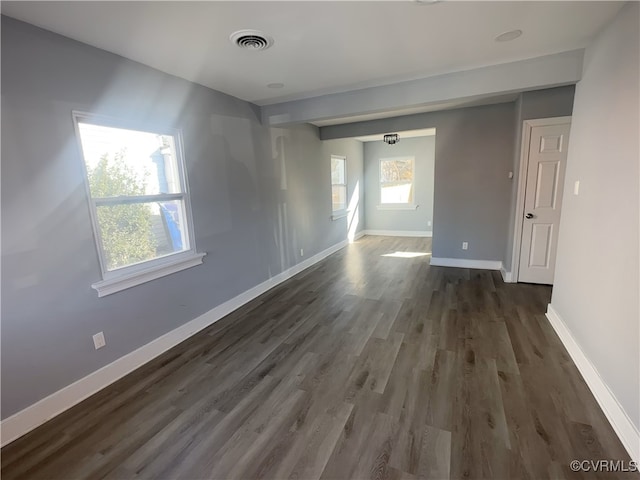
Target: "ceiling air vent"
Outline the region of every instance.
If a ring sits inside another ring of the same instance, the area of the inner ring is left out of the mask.
[[[273,39],[259,31],[253,30],[242,30],[233,33],[230,37],[231,42],[243,49],[254,50],[264,50],[270,47],[273,43]]]

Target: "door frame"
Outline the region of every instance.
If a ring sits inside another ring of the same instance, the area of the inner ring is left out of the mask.
[[[572,116],[565,116],[561,117],[555,117],[524,120],[522,127],[522,136],[518,179],[513,237],[513,244],[511,268],[511,280],[514,284],[518,282],[520,262],[520,254],[522,242],[522,233],[526,184],[529,156],[529,146],[531,138],[531,132],[534,127],[559,125],[568,123],[571,124]]]

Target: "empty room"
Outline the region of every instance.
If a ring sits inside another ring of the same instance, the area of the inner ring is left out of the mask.
[[[399,0],[395,1],[156,1],[1,1],[1,352],[1,475],[3,479],[597,479],[640,478],[640,2]]]

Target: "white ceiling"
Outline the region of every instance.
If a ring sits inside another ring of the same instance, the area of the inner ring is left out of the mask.
[[[137,61],[166,72],[261,105],[366,87],[384,85],[428,76],[518,60],[584,47],[593,36],[612,19],[622,6],[621,2],[468,2],[446,1],[429,5],[397,0],[382,2],[308,2],[304,1],[286,2],[116,2],[83,1],[61,2],[1,2],[2,13]],[[266,51],[247,51],[230,44],[229,35],[239,29],[258,29],[273,37],[276,43]],[[495,36],[511,29],[521,29],[525,33],[514,42],[499,43],[494,41]],[[269,89],[266,84],[284,82],[284,89]]]

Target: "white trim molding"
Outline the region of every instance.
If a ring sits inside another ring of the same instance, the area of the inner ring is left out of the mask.
[[[564,321],[551,304],[549,303],[546,316],[569,354],[598,403],[632,460],[640,463],[640,433],[616,398],[591,362],[585,354]]]
[[[432,257],[430,265],[434,266],[438,266],[462,268],[496,270],[502,270],[502,261],[488,260],[462,259],[454,258]]]
[[[505,283],[516,283],[513,279],[512,272],[510,271],[506,271],[504,264],[500,269],[501,275]]]
[[[335,221],[339,219],[347,217],[351,211],[352,210],[345,209],[341,209],[343,210],[339,210],[332,212],[331,219],[333,221]]]
[[[349,243],[352,243],[358,240],[366,235],[365,231],[363,230],[354,235],[353,239],[349,239]]]
[[[419,206],[419,204],[409,203],[405,204],[380,204],[376,206],[377,210],[416,210]]]
[[[86,376],[5,419],[0,424],[1,437],[0,446],[4,446],[29,432],[140,367],[262,294],[348,245],[348,241],[344,240],[276,275],[173,330],[161,336]]]
[[[157,279],[176,272],[202,264],[202,260],[206,253],[191,253],[187,256],[182,256],[168,257],[170,260],[163,263],[153,265],[141,270],[133,272],[129,274],[100,281],[91,285],[98,293],[98,297],[102,297],[108,295]]]
[[[364,235],[377,236],[383,236],[406,237],[432,237],[432,231],[413,231],[391,230],[367,230],[369,229],[363,231]]]

